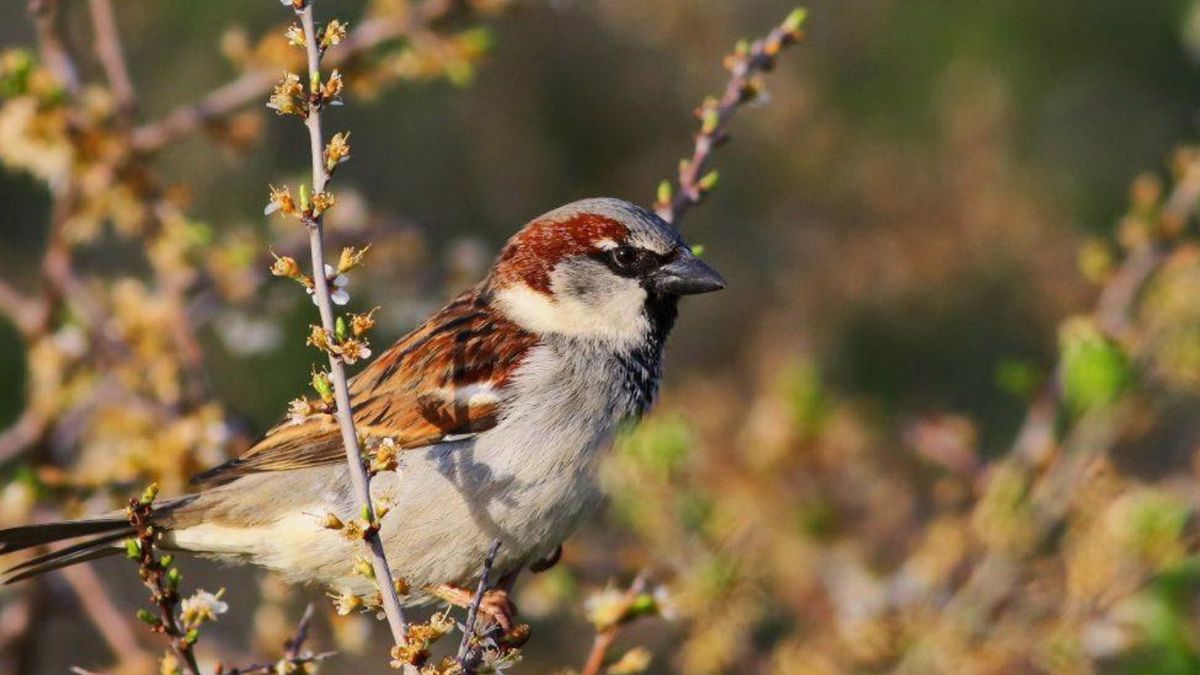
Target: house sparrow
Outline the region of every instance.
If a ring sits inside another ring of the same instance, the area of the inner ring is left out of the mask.
[[[413,589],[409,603],[439,598],[463,605],[492,540],[503,542],[492,569],[510,582],[521,569],[554,556],[559,545],[600,502],[597,465],[622,421],[642,415],[654,401],[661,376],[663,345],[676,317],[679,296],[723,289],[724,279],[692,253],[675,229],[651,212],[616,198],[596,198],[571,203],[533,220],[507,242],[489,275],[400,340],[350,381],[356,428],[369,447],[383,441],[400,449],[397,469],[376,474],[371,483],[372,498],[391,507],[379,531],[392,571]],[[331,414],[281,422],[241,456],[195,477],[200,492],[161,503],[154,511],[162,547],[230,562],[249,562],[274,570],[295,582],[315,581],[364,594],[374,592],[373,582],[351,571],[362,544],[326,526],[331,513],[342,522],[358,518],[338,425]],[[76,537],[84,541],[12,566],[8,582],[117,552],[132,530],[122,512],[94,519],[0,530],[0,554]],[[499,622],[508,624],[512,609],[502,591],[487,604]]]

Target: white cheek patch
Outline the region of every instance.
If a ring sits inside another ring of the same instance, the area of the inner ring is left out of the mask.
[[[522,284],[516,284],[498,291],[495,300],[509,317],[523,327],[537,333],[552,333],[609,340],[624,343],[641,341],[649,330],[649,323],[642,311],[647,293],[634,282],[630,281],[620,289],[586,301],[580,297],[557,291],[564,282],[555,273],[552,277],[552,297]]]

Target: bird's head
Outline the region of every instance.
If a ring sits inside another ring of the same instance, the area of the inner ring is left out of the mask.
[[[675,229],[650,211],[616,198],[593,198],[572,203],[535,218],[510,239],[499,256],[489,282],[493,304],[518,325],[540,334],[560,334],[628,345],[644,342],[653,333],[666,333],[674,319],[677,297],[723,289],[726,283],[716,271],[695,256]]]

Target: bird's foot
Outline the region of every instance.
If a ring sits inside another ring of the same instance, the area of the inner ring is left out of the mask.
[[[489,619],[503,630],[505,634],[510,633],[517,625],[514,620],[517,614],[517,608],[511,599],[507,590],[503,588],[495,588],[485,592],[479,606],[479,611],[482,616]],[[455,606],[466,608],[472,604],[475,595],[473,591],[449,584],[442,584],[430,590],[431,594]]]
[[[485,592],[478,610],[485,616],[489,618],[503,630],[505,634],[510,633],[516,625],[514,621],[517,614],[517,608],[511,599],[507,590],[501,589],[493,589]]]

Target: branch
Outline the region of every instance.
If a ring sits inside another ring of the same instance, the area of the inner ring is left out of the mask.
[[[343,358],[331,352],[328,358],[336,405],[336,411],[356,500],[365,519],[370,525],[363,533],[370,552],[374,575],[381,593],[383,608],[396,645],[403,646],[407,644],[407,627],[394,582],[379,535],[378,522],[371,499],[369,482],[354,422]],[[319,91],[321,50],[313,18],[313,1],[309,0],[296,12],[300,18],[304,35],[311,94],[305,121],[309,132],[312,164],[312,188],[314,196],[324,193],[329,177],[326,167],[321,118],[322,95]],[[323,219],[319,212],[305,217],[309,233],[315,295],[323,328],[328,335],[335,335],[335,322],[325,270],[325,256],[323,242]]]
[[[28,7],[37,35],[40,53],[43,61],[69,94],[73,96],[79,92],[81,85],[80,79],[70,50],[62,35],[59,20],[59,8],[57,0],[30,0]]]
[[[311,669],[301,669],[304,665],[319,662],[335,654],[335,652],[325,652],[314,654],[302,652],[303,645],[307,639],[309,630],[314,614],[314,606],[309,602],[298,624],[295,633],[285,641],[283,658],[275,663],[247,666],[228,670],[218,669],[218,675],[269,675],[282,672],[293,673],[311,672]]]
[[[496,556],[501,545],[501,540],[498,538],[493,540],[484,562],[476,592],[469,606],[462,637],[457,654],[457,659],[465,675],[472,675],[475,671],[476,665],[474,659],[469,659],[472,641],[475,636],[476,628],[475,626],[479,608],[489,587],[489,576]]]
[[[27,337],[34,334],[44,322],[46,311],[45,303],[30,299],[4,280],[0,279],[0,312],[7,315],[22,334]]]
[[[92,19],[96,53],[112,91],[118,111],[127,121],[136,113],[136,97],[134,87],[125,62],[120,36],[111,0],[89,0],[89,6]]]
[[[1030,524],[1038,541],[1043,540],[1061,523],[1087,477],[1086,467],[1115,444],[1121,421],[1128,418],[1129,409],[1119,408],[1094,412],[1076,423],[1065,440],[1055,444],[1056,428],[1063,402],[1061,382],[1063,366],[1061,360],[1029,409],[1008,454],[1028,472],[1037,467],[1048,467],[1031,489],[1030,503],[1033,515]],[[986,550],[967,579],[947,601],[940,620],[944,630],[961,631],[964,624],[977,632],[987,630],[984,620],[1009,597],[1022,578],[1021,557],[1008,551]],[[1120,341],[1128,337],[1133,328],[1130,318],[1147,283],[1169,258],[1170,248],[1162,242],[1154,239],[1140,243],[1128,253],[1102,287],[1090,314],[1096,325],[1109,338]],[[1195,211],[1200,194],[1200,156],[1188,163],[1163,204],[1161,216],[1164,231],[1178,232]],[[920,672],[920,649],[910,648],[894,673]]]
[[[193,648],[196,637],[187,633],[175,613],[181,599],[177,590],[178,582],[178,570],[171,570],[168,557],[161,560],[155,555],[154,548],[157,532],[152,522],[153,506],[156,488],[151,485],[141,499],[133,498],[129,499],[128,514],[129,520],[136,532],[135,538],[128,540],[127,547],[130,556],[139,561],[139,573],[144,585],[151,591],[151,600],[159,612],[157,616],[145,610],[139,610],[138,617],[154,630],[168,636],[170,649],[181,665],[191,675],[200,675]]]
[[[645,614],[644,610],[638,606],[639,602],[645,595],[646,577],[644,572],[637,576],[621,598],[621,606],[614,614],[614,619],[607,625],[599,628],[584,666],[580,675],[601,675],[608,653],[623,627],[638,617]]]
[[[726,127],[738,108],[747,103],[758,99],[762,94],[761,74],[773,69],[777,56],[782,49],[804,37],[801,28],[806,17],[806,10],[796,9],[778,26],[752,44],[739,43],[734,53],[726,57],[726,66],[731,76],[720,99],[707,98],[696,111],[696,115],[701,121],[701,128],[695,137],[694,148],[690,159],[681,160],[675,190],[667,180],[660,185],[654,209],[657,214],[669,223],[675,223],[693,206],[699,203],[716,186],[717,172],[708,172],[712,151],[730,138]]]
[[[159,121],[134,129],[130,143],[135,152],[150,153],[156,151],[180,137],[188,134],[207,124],[213,123],[258,100],[278,80],[279,70],[262,68],[248,71],[232,81],[214,90],[198,102],[178,108]],[[336,67],[348,63],[360,55],[386,42],[412,34],[421,27],[447,14],[456,3],[449,0],[429,0],[411,6],[410,10],[393,17],[369,19],[360,24],[329,58],[326,65]]]
[[[62,574],[80,602],[86,614],[108,645],[121,664],[120,670],[137,671],[147,669],[153,662],[142,650],[133,631],[120,610],[116,607],[91,564],[85,564],[63,567]]]

